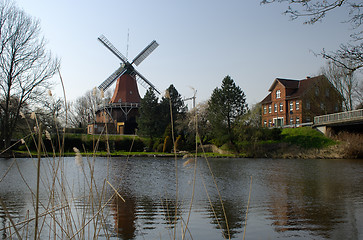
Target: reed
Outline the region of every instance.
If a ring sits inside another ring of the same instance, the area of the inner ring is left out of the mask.
[[[36,114],[32,112],[31,117],[36,122],[36,128],[32,129],[27,120],[29,134],[19,141],[24,144],[36,170],[36,187],[35,191],[24,176],[15,158],[9,167],[0,179],[0,184],[5,183],[8,172],[14,167],[18,171],[24,184],[27,188],[33,201],[33,208],[28,211],[24,219],[16,222],[9,213],[5,202],[0,197],[0,204],[10,222],[10,226],[4,226],[0,231],[6,231],[10,239],[14,238],[55,239],[87,239],[92,238],[97,239],[101,235],[108,240],[115,234],[107,222],[110,217],[106,209],[114,200],[121,199],[121,204],[126,204],[128,199],[123,196],[117,186],[113,184],[110,178],[112,169],[110,165],[111,151],[109,142],[110,138],[107,132],[107,124],[104,131],[98,136],[92,135],[92,141],[93,149],[89,152],[84,145],[80,148],[74,146],[75,164],[77,168],[77,182],[69,182],[67,175],[67,168],[69,163],[65,161],[64,153],[65,141],[65,129],[67,125],[68,108],[62,76],[59,72],[64,93],[65,117],[65,126],[61,129],[56,128],[56,134],[52,136],[38,120]],[[180,161],[176,147],[176,141],[174,133],[172,105],[169,95],[172,135],[171,140],[173,144],[173,154],[175,165],[175,193],[174,206],[170,206],[167,196],[159,196],[165,200],[164,206],[172,229],[169,235],[171,239],[186,239],[188,235],[192,239],[192,233],[189,226],[193,209],[197,179],[197,175],[201,179],[201,183],[204,187],[209,203],[224,239],[231,239],[227,218],[221,194],[218,188],[217,181],[212,171],[206,154],[202,146],[202,153],[198,153],[199,145],[198,122],[194,120],[196,129],[195,144],[195,153],[184,163],[185,167],[192,166],[193,174],[191,200],[187,202],[188,210],[184,218],[180,213],[179,205],[186,203],[179,194],[179,172],[178,165]],[[218,193],[220,204],[223,210],[224,220],[226,224],[227,234],[225,234],[215,211],[215,207],[211,201],[209,191],[206,185],[205,178],[198,169],[198,162],[201,155],[207,164],[210,176],[213,180],[214,186]],[[105,178],[101,182],[95,178],[95,163],[101,139],[106,142],[107,173]],[[126,167],[136,138],[134,135],[127,155],[125,168],[120,171],[117,181],[121,184],[126,173]],[[30,139],[36,147],[37,157],[33,158],[25,139]],[[52,150],[48,152],[43,139],[43,135],[51,144]],[[45,189],[45,193],[41,196],[40,191],[41,187]],[[195,120],[198,114],[195,110]],[[57,122],[56,116],[53,116],[55,122]],[[52,98],[51,91],[48,96]],[[26,119],[25,115],[20,115]]]

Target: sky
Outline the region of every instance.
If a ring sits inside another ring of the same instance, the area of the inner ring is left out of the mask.
[[[229,75],[244,92],[250,106],[259,102],[268,94],[268,89],[275,78],[283,78],[300,80],[310,76],[318,75],[321,67],[325,65],[325,60],[314,55],[322,50],[331,51],[338,49],[339,45],[349,40],[349,25],[342,23],[344,19],[343,12],[339,11],[328,15],[324,20],[313,25],[303,25],[303,19],[292,21],[283,13],[287,4],[277,4],[260,5],[260,0],[229,0],[225,1],[207,0],[185,0],[181,1],[171,0],[135,0],[131,1],[115,0],[64,0],[60,1],[38,0],[17,0],[15,4],[31,16],[40,20],[42,32],[48,43],[46,47],[61,60],[61,74],[64,82],[67,101],[73,101],[99,85],[120,66],[120,60],[101,44],[97,39],[100,35],[104,34],[118,50],[131,60],[154,39],[159,43],[159,47],[136,68],[144,76],[160,90],[165,91],[172,83],[184,99],[193,96],[193,88],[196,92],[196,103],[207,101],[215,88],[220,87],[224,77]],[[59,97],[64,97],[58,74],[52,80],[56,83],[52,93]],[[144,96],[146,90],[139,85],[140,96]],[[192,103],[188,101],[189,109]]]

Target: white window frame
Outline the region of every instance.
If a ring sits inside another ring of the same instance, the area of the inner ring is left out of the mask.
[[[268,113],[267,112],[267,107],[268,106],[264,105],[264,114]]]
[[[293,103],[294,105],[293,101],[290,101],[290,111],[293,111]]]
[[[276,92],[276,99],[282,98],[281,97],[281,92],[282,91],[278,90]]]
[[[274,112],[277,113],[277,103],[275,103],[274,106]]]
[[[296,110],[299,110],[300,105],[298,100],[297,102],[296,100],[295,105]]]
[[[271,113],[272,109],[272,107],[270,103],[268,110],[269,108],[269,113]]]
[[[283,102],[281,102],[280,105],[280,112],[284,111],[283,110]]]
[[[283,126],[284,126],[284,118],[282,117],[276,117],[278,118],[273,118],[274,127]],[[280,123],[280,125],[278,125],[278,120]]]

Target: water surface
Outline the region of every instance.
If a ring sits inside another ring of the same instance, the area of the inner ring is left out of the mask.
[[[68,157],[61,160],[62,175],[67,184],[67,197],[74,199],[70,205],[75,216],[95,202],[91,203],[88,196],[92,195],[96,200],[101,194],[102,204],[111,198],[102,210],[102,226],[108,230],[98,232],[98,238],[127,239],[173,239],[175,233],[176,238],[181,239],[182,231],[188,221],[188,229],[185,239],[221,239],[225,238],[242,239],[246,218],[246,210],[248,206],[250,183],[252,176],[252,190],[247,218],[246,239],[363,239],[363,161],[355,160],[337,160],[255,159],[209,159],[209,164],[203,159],[198,159],[196,170],[193,163],[183,167],[184,159],[178,159],[177,170],[174,159],[160,158],[103,158],[89,159],[83,158],[84,165],[83,169],[76,165],[73,157]],[[14,159],[0,159],[0,180],[12,164],[10,170],[0,183],[0,195],[14,221],[19,222],[34,214],[34,201],[30,189],[35,193],[36,185],[36,162],[32,159],[17,159],[14,165]],[[43,203],[49,202],[49,186],[51,182],[53,159],[44,158],[42,162],[42,184],[40,197]],[[11,223],[0,205],[0,228],[3,239],[10,236],[9,230],[3,230]],[[91,192],[89,183],[90,175],[89,166],[94,167],[94,179]],[[48,238],[47,224],[43,225],[42,235]],[[86,210],[87,219],[95,216],[95,212]],[[115,192],[110,185],[116,189],[125,202],[119,197],[113,197]],[[57,201],[62,203],[63,194],[56,194]],[[86,238],[95,234],[89,229]]]

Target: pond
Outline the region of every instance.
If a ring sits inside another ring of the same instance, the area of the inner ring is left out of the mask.
[[[43,238],[58,239],[69,238],[80,239],[84,238],[113,239],[184,239],[243,239],[244,233],[246,239],[363,239],[363,161],[358,160],[286,159],[225,159],[221,158],[207,159],[200,158],[196,160],[151,157],[133,158],[120,157],[106,158],[84,158],[76,163],[74,156],[64,158],[42,158],[40,171],[39,212],[38,234]],[[37,159],[22,158],[22,159],[0,159],[0,227],[2,239],[34,236],[36,203]]]

